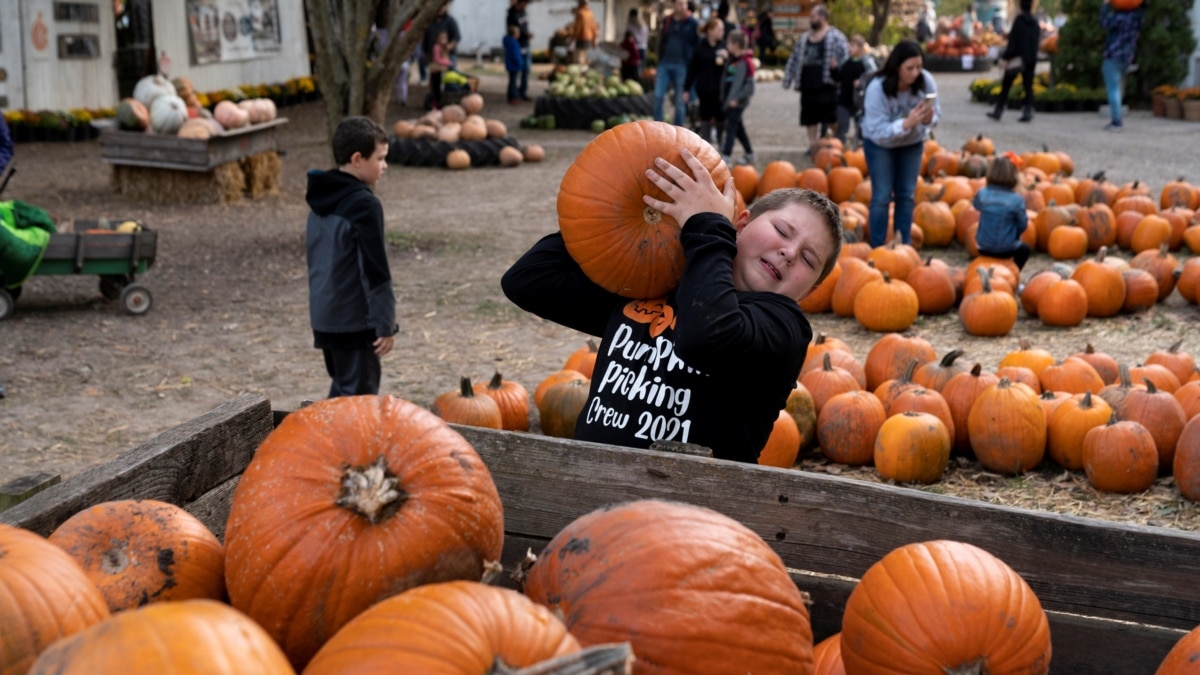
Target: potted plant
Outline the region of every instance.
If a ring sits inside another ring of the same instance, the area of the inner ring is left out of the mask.
[[[1166,117],[1166,98],[1172,97],[1176,96],[1176,88],[1170,85],[1161,85],[1152,89],[1152,111],[1155,117]]]
[[[1181,106],[1182,118],[1191,121],[1200,121],[1200,87],[1191,87],[1178,90],[1178,97],[1181,102]]]
[[[26,113],[29,111],[19,110],[6,110],[3,114],[14,143],[27,142],[31,140],[31,133],[26,121]]]

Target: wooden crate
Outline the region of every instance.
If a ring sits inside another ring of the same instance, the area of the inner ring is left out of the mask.
[[[119,130],[111,127],[103,129],[100,134],[101,158],[109,164],[199,172],[210,171],[220,165],[264,152],[277,150],[277,128],[289,121],[286,117],[226,132],[208,139],[190,139],[173,136]]]
[[[898,487],[696,457],[457,426],[489,466],[504,505],[506,538],[502,562],[510,570],[530,547],[536,553],[568,522],[607,503],[656,497],[702,505],[732,516],[762,536],[789,568],[796,584],[812,596],[812,624],[817,640],[838,631],[845,600],[865,570],[893,548],[919,540],[950,539],[976,544],[1003,559],[1031,584],[1049,615],[1053,644],[1052,673],[1151,674],[1181,635],[1200,623],[1200,534],[997,506]],[[258,445],[284,413],[272,412],[268,399],[248,393],[159,436],[115,460],[48,489],[0,515],[0,521],[46,534],[75,512],[107,499],[152,498],[183,505],[222,537],[234,486]]]

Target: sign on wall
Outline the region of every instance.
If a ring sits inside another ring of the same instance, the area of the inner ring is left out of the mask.
[[[281,49],[281,40],[278,7],[278,0],[186,0],[192,62],[196,65],[252,59],[276,55]]]

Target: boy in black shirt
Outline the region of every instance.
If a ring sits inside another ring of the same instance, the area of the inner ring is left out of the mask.
[[[877,66],[873,58],[866,50],[866,41],[864,36],[855,34],[849,40],[849,58],[838,67],[833,69],[832,73],[839,83],[839,91],[837,103],[837,138],[845,145],[850,127],[851,120],[859,121],[862,110],[861,101],[856,96],[856,92],[862,90],[860,80],[866,75],[876,70]],[[856,138],[861,141],[861,135],[856,128]]]
[[[386,168],[387,134],[378,124],[366,117],[348,117],[338,124],[331,143],[337,168],[329,171],[309,171],[306,199],[310,207],[306,233],[310,317],[316,348],[322,349],[328,374],[333,378],[328,397],[379,393],[381,374],[380,358],[391,351],[398,328],[395,322],[395,299],[385,245],[382,205],[371,190]]]
[[[678,288],[661,298],[634,300],[608,292],[589,280],[570,256],[559,232],[542,238],[502,278],[502,289],[513,302],[536,315],[603,339],[586,404],[577,421],[575,439],[644,448],[661,439],[709,446],[717,458],[755,463],[798,376],[812,332],[797,303],[831,271],[841,246],[841,223],[836,206],[815,191],[782,188],[758,200],[731,221],[726,214],[734,213],[734,191],[732,179],[720,191],[697,159],[686,150],[680,150],[692,176],[660,159],[646,173],[673,201],[667,202],[643,196],[645,203],[684,224],[679,234],[687,262]]]

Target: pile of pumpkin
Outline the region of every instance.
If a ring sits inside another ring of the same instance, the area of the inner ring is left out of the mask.
[[[460,146],[452,149],[446,154],[445,167],[458,170],[471,168],[471,155],[460,144],[491,139],[502,139],[508,136],[507,126],[499,119],[485,118],[482,114],[485,101],[481,94],[473,92],[463,97],[459,104],[450,104],[429,112],[419,118],[400,120],[393,124],[392,133],[396,138],[413,140],[430,139]],[[541,161],[544,157],[544,150],[540,145],[530,144],[523,147],[503,146],[499,151],[499,164],[504,167],[515,167],[526,161],[533,162]]]
[[[972,545],[943,540],[905,544],[870,567],[846,602],[841,633],[814,649],[806,598],[764,539],[735,520],[703,507],[652,500],[614,504],[580,517],[561,530],[521,572],[522,592],[486,585],[504,546],[503,509],[491,474],[471,445],[446,423],[417,406],[388,396],[331,398],[290,414],[259,448],[233,493],[224,544],[201,522],[177,506],[150,500],[105,502],[73,515],[45,537],[0,524],[0,655],[0,671],[13,674],[212,672],[292,673],[403,672],[502,673],[539,664],[538,673],[869,672],[873,663],[895,663],[906,672],[945,672],[983,662],[990,672],[1047,672],[1052,651],[1047,617],[1031,587],[1002,560]],[[1189,658],[1200,646],[1200,629],[1181,640],[1166,662]],[[994,639],[996,616],[1006,627],[1007,640]],[[940,630],[948,617],[964,630]],[[912,615],[912,602],[930,610]]]
[[[412,403],[385,395],[327,399],[288,415],[258,449],[234,491],[223,543],[200,521],[178,506],[151,500],[105,502],[74,514],[46,537],[0,524],[0,660],[4,673],[91,673],[234,672],[277,673],[415,672],[498,673],[539,665],[538,673],[871,672],[872,663],[894,663],[905,672],[946,672],[982,662],[990,672],[1047,672],[1052,649],[1047,617],[1031,587],[1002,560],[970,544],[947,541],[916,542],[893,550],[868,569],[846,603],[841,632],[815,648],[805,598],[778,556],[759,535],[731,518],[703,507],[651,500],[610,505],[575,519],[519,569],[521,592],[484,583],[495,576],[504,541],[503,508],[492,476],[472,446],[445,422]],[[1182,638],[1163,665],[1190,658],[1200,646],[1200,629]],[[995,640],[996,616],[1005,626],[1006,639]],[[948,617],[964,629],[940,630]],[[914,616],[913,603],[929,609]]]
[[[116,116],[120,129],[195,139],[205,139],[221,135],[227,130],[237,129],[275,119],[277,111],[274,101],[268,98],[246,99],[236,103],[226,100],[219,102],[211,112],[200,104],[194,87],[189,79],[181,77],[170,80],[160,75],[148,75],[137,82],[132,96],[124,99],[117,105]]]
[[[1200,258],[1177,259],[1173,253],[1185,246],[1192,252],[1200,251],[1200,231],[1195,214],[1200,205],[1200,189],[1181,178],[1163,186],[1156,201],[1148,185],[1139,181],[1118,185],[1107,181],[1102,173],[1079,179],[1069,156],[1061,152],[1029,152],[1021,155],[1021,182],[1017,189],[1026,202],[1029,224],[1021,240],[1058,262],[1022,284],[1018,268],[1009,260],[979,256],[974,237],[980,216],[970,200],[985,185],[987,168],[996,151],[992,142],[981,135],[969,140],[960,152],[946,151],[933,139],[926,142],[913,219],[912,246],[894,241],[873,249],[865,241],[871,187],[862,150],[845,150],[836,139],[824,139],[812,157],[814,166],[798,172],[787,160],[768,163],[761,176],[751,164],[731,169],[739,193],[748,202],[779,187],[802,187],[823,193],[839,205],[844,226],[853,242],[845,245],[836,268],[800,305],[808,312],[853,317],[869,331],[904,331],[921,315],[943,314],[957,307],[966,333],[981,336],[1005,336],[1016,323],[1020,309],[1048,326],[1075,327],[1088,317],[1099,318],[1147,310],[1177,290],[1188,303],[1196,303],[1200,287]],[[973,258],[967,266],[952,266],[921,251],[958,244]]]

